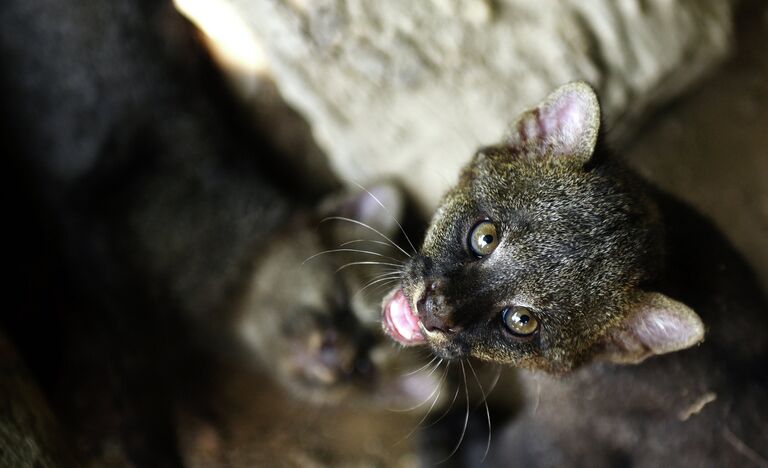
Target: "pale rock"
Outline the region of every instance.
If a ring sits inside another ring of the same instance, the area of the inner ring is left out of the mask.
[[[613,142],[621,142],[649,110],[686,89],[726,55],[731,44],[733,1],[721,0],[311,0],[209,0],[206,4],[232,6],[259,42],[267,59],[268,70],[284,99],[306,119],[317,143],[327,156],[334,171],[340,178],[365,184],[388,176],[402,182],[428,214],[476,148],[498,141],[510,121],[523,109],[536,103],[559,84],[581,78],[593,84],[601,95],[605,120]],[[279,108],[266,108],[276,134],[283,135]],[[260,101],[244,92],[242,97],[256,107]]]

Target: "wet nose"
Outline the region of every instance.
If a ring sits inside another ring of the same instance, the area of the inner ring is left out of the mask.
[[[451,310],[442,291],[445,283],[439,279],[428,282],[422,297],[417,302],[417,311],[423,325],[429,331],[439,331],[445,333],[454,333],[460,330],[460,328],[451,317]]]

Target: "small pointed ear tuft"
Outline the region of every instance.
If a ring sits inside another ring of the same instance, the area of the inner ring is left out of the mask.
[[[643,292],[638,294],[637,301],[631,306],[627,316],[623,321],[607,332],[602,341],[602,357],[617,363],[639,363],[648,357],[686,349],[704,340],[704,326],[698,315],[691,308],[660,293],[647,293]]]
[[[576,81],[564,85],[555,90],[538,106],[523,113],[510,128],[506,140],[508,146],[533,158],[543,158],[563,157],[574,158],[583,163],[588,161],[595,149],[600,125],[600,109],[597,97],[593,89],[584,81]]]
[[[352,219],[365,224],[389,237],[394,236],[399,229],[396,220],[400,219],[404,210],[404,200],[402,192],[392,184],[383,183],[351,194],[335,197],[323,203],[321,210],[324,216],[329,217],[338,216]],[[338,225],[348,232],[340,233],[341,237],[356,237],[370,238],[376,236],[371,231],[359,225],[348,223]]]

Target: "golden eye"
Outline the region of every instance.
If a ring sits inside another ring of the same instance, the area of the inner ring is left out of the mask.
[[[508,330],[517,335],[530,335],[538,329],[538,322],[530,308],[520,306],[506,307],[502,312],[502,316],[504,323]]]
[[[479,257],[487,256],[495,250],[498,245],[499,241],[496,227],[494,223],[486,220],[479,223],[471,230],[469,237],[469,246],[473,254]]]

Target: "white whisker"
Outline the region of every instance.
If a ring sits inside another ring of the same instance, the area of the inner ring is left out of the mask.
[[[399,277],[400,276],[402,272],[398,269],[394,269],[390,268],[385,271],[370,278],[369,277],[369,281],[371,281],[390,276],[391,275],[397,276]]]
[[[438,359],[438,356],[434,356],[428,363],[421,367],[413,371],[411,371],[405,374],[402,374],[401,377],[404,377],[412,375],[417,373],[431,365],[434,361]]]
[[[414,427],[401,441],[406,439],[410,437],[416,430],[420,428],[422,424],[430,415],[442,392],[443,384],[447,376],[450,365],[450,361],[445,369],[441,378],[438,383],[440,390],[437,394],[428,410],[426,411],[424,415],[420,420]]]
[[[355,297],[370,287],[378,283],[382,283],[383,285],[387,285],[400,279],[400,273],[390,273],[390,275],[395,275],[382,278],[372,281],[368,284],[360,289],[355,293]]]
[[[360,265],[379,265],[399,267],[400,265],[391,263],[371,261],[360,261],[358,262],[354,262],[348,263],[338,268],[335,272],[337,273],[351,266]]]
[[[375,280],[381,278],[392,275],[400,276],[402,273],[401,269],[395,268],[388,268],[384,271],[379,274],[373,276],[373,277],[369,278],[369,282],[371,280]]]
[[[390,411],[395,412],[407,412],[412,411],[422,406],[432,399],[433,397],[438,391],[440,387],[439,382],[435,387],[435,388],[429,396],[423,401],[415,406],[409,408],[403,409],[390,409]],[[442,364],[443,360],[441,359],[433,368],[429,375],[430,375]]]
[[[375,276],[368,279],[374,279],[381,276],[385,274],[394,273],[402,273],[402,268],[400,267],[390,267],[386,268],[382,268],[380,271],[381,274]]]
[[[355,249],[341,248],[336,249],[332,249],[323,251],[312,255],[302,262],[302,265],[315,258],[322,255],[331,253],[348,252],[359,253],[376,256],[392,260],[400,264],[404,263],[401,260],[385,255],[375,252],[365,250]]]
[[[430,371],[427,375],[428,376],[432,375],[437,368],[438,367],[443,363],[443,359],[441,358],[438,363],[436,367]]]
[[[376,244],[385,246],[392,249],[392,245],[386,242],[377,240],[363,239],[355,239],[357,240],[352,240],[339,244],[339,247],[343,247],[357,243],[374,243]]]
[[[390,242],[391,245],[395,247],[405,255],[410,258],[412,256],[409,254],[387,236],[382,233],[374,228],[360,221],[344,217],[336,216],[331,217],[327,217],[320,222],[324,222],[332,220],[339,220],[348,222],[359,225],[372,231],[380,236],[386,240]]]
[[[487,402],[487,396],[481,384],[476,372],[473,367],[470,360],[467,360],[467,364],[468,364],[472,373],[481,392],[482,401],[485,406],[487,422],[488,426],[488,435],[487,442],[484,454],[481,459],[481,463],[483,463],[489,452],[491,441],[492,430],[490,414],[489,409]]]
[[[461,365],[463,378],[464,382],[464,386],[466,402],[466,412],[462,431],[459,440],[454,448],[448,456],[443,460],[437,463],[441,464],[449,460],[458,450],[465,436],[468,424],[469,414],[469,398],[464,361],[460,361]]]
[[[502,366],[500,365],[496,365],[496,373],[492,382],[486,395],[486,399],[492,393],[498,383],[499,382],[502,371]]]
[[[391,285],[394,284],[398,284],[400,280],[393,280],[390,282],[385,282],[378,285],[369,291],[370,294],[375,295],[383,294],[384,292],[388,291]]]
[[[354,181],[350,181],[355,185],[366,192],[372,199],[376,201],[378,205],[382,207],[385,211],[395,222],[404,236],[406,240],[412,248],[414,254],[417,254],[417,250],[411,241],[409,237],[404,229],[400,223],[383,203],[374,195],[367,189],[360,184]]]
[[[438,418],[431,422],[427,427],[430,427],[436,424],[448,415],[456,401],[461,387],[460,384],[457,384],[455,393],[449,405]],[[451,363],[449,362],[448,367]]]

